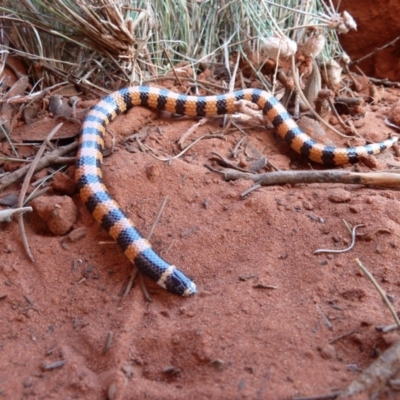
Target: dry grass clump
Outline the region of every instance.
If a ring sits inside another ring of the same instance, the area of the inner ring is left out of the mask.
[[[342,53],[337,38],[337,31],[342,32],[350,26],[345,17],[336,13],[332,5],[328,6],[322,1],[316,0],[311,2],[254,0],[238,1],[214,0],[146,0],[129,1],[93,0],[84,1],[70,0],[0,0],[0,19],[3,42],[1,56],[12,52],[24,58],[30,67],[30,72],[43,87],[62,81],[69,81],[85,89],[113,90],[124,84],[142,83],[154,77],[163,75],[179,62],[189,63],[195,72],[201,64],[225,67],[231,74],[234,66],[232,55],[246,63],[264,84],[261,72],[263,62],[261,57],[269,56],[269,47],[278,48],[277,56],[287,56],[293,54],[293,42],[300,46],[317,32],[323,36],[324,42],[319,58],[324,62]],[[285,53],[287,46],[289,53]]]

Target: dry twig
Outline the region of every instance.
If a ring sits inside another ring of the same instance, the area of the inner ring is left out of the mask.
[[[23,207],[25,195],[29,185],[31,179],[35,171],[40,159],[44,152],[48,143],[63,124],[60,123],[50,132],[46,139],[42,144],[33,161],[28,167],[29,168],[25,177],[19,196],[17,204],[18,209]],[[28,242],[25,232],[22,213],[17,216],[20,233],[24,248],[31,261],[34,262],[33,254],[32,256]]]
[[[363,224],[359,224],[359,225],[354,226],[352,230],[351,229],[352,240],[351,245],[344,249],[318,249],[313,252],[313,254],[328,253],[342,253],[350,251],[354,246],[356,241],[356,230],[358,227],[362,227],[364,226]]]
[[[400,370],[400,341],[398,341],[386,350],[373,362],[370,365],[367,369],[362,372],[360,376],[349,385],[346,389],[341,392],[340,398],[345,398],[361,392],[367,392],[372,395],[377,394],[388,382],[390,378]]]
[[[78,147],[78,142],[73,142],[73,143],[56,149],[48,153],[42,157],[35,168],[35,172],[40,170],[54,163],[58,163],[61,156],[70,152]],[[0,179],[0,191],[4,190],[5,188],[14,183],[20,179],[26,174],[30,167],[30,165],[27,165],[11,173],[6,175]],[[71,161],[73,159],[69,158],[66,160]],[[63,158],[63,163],[65,160],[65,158]]]
[[[387,297],[385,293],[373,276],[368,270],[361,262],[357,257],[355,260],[358,265],[364,274],[371,282],[374,286],[380,295],[382,299],[386,305],[389,309],[396,323],[398,328],[400,328],[400,320],[398,316],[391,303]]]
[[[229,180],[244,179],[252,180],[262,186],[285,184],[318,183],[334,183],[357,184],[390,187],[396,188],[400,187],[400,174],[387,172],[374,172],[362,173],[339,170],[305,171],[277,171],[260,174],[255,174],[248,172],[243,172],[232,169],[225,169],[218,171],[206,165],[206,167],[223,175],[224,180],[229,181]]]

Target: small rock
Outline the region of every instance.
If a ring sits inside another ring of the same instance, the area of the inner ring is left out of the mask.
[[[328,191],[328,200],[332,202],[333,203],[346,203],[351,201],[351,194],[347,191],[343,189],[333,189]]]
[[[0,205],[4,206],[13,207],[17,204],[18,200],[18,196],[14,193],[10,193],[0,199]]]
[[[161,172],[160,168],[158,164],[154,164],[147,166],[145,171],[146,173],[147,178],[153,183],[155,183],[158,179],[160,176]]]
[[[75,184],[74,180],[64,173],[60,172],[58,172],[54,175],[53,179],[52,184],[53,189],[58,192],[64,194],[71,195],[74,193],[75,189]]]
[[[333,116],[332,115],[329,119],[329,123],[332,125],[334,125],[334,126],[339,124],[338,118],[337,118]]]
[[[359,288],[352,288],[354,289],[349,289],[345,290],[340,293],[341,297],[342,297],[347,300],[356,301],[362,301],[366,296],[366,295],[365,291]]]
[[[303,205],[304,209],[309,211],[313,210],[313,204],[311,202],[307,201],[303,201]]]
[[[218,371],[222,371],[223,370],[225,366],[225,362],[224,361],[219,359],[215,359],[210,362],[211,365],[215,367]]]
[[[358,137],[354,137],[351,142],[351,144],[353,147],[364,146],[366,145],[366,140],[364,138]]]
[[[380,165],[378,161],[374,155],[361,155],[359,158],[360,163],[362,163],[368,167],[372,169],[376,169],[379,168]],[[385,165],[381,163],[381,166]]]
[[[400,336],[399,333],[395,332],[389,332],[391,333],[387,333],[381,337],[384,344],[388,347],[389,347],[393,345],[400,340]]]
[[[360,206],[350,206],[349,209],[349,211],[355,214],[357,214],[362,210]]]
[[[46,168],[43,169],[37,172],[33,175],[32,182],[34,182],[38,180],[40,180],[48,176],[48,172]]]
[[[336,359],[336,350],[334,346],[329,344],[328,344],[318,350],[320,350],[320,353],[323,359],[328,360],[332,360]]]
[[[248,170],[255,173],[260,171],[263,167],[264,168],[267,163],[267,158],[264,156],[254,161],[248,163]]]
[[[320,123],[309,117],[303,116],[298,122],[299,127],[309,136],[313,139],[318,141],[326,145],[333,145],[333,143],[327,136],[325,131],[322,127]]]
[[[121,368],[127,378],[130,379],[133,377],[134,371],[132,366],[128,364],[126,364]]]
[[[68,234],[68,239],[72,242],[74,243],[83,238],[86,236],[87,230],[85,227],[81,227],[73,230]]]
[[[67,196],[53,196],[49,197],[41,196],[32,201],[31,204],[34,210],[43,222],[44,221],[50,231],[56,235],[65,235],[70,230],[77,219],[77,209],[71,198]]]
[[[362,334],[357,332],[354,333],[350,335],[350,339],[356,344],[358,345],[362,345],[363,344],[365,340],[363,338]]]
[[[114,382],[110,384],[107,391],[107,400],[111,400],[115,399],[117,391],[117,386]]]
[[[395,157],[400,157],[400,146],[396,143],[392,146],[395,153]]]
[[[379,245],[377,245],[375,249],[376,253],[379,254],[383,254],[384,252],[383,248]]]

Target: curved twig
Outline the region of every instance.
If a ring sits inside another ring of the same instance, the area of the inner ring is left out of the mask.
[[[342,253],[346,252],[350,250],[354,247],[356,240],[356,229],[359,227],[363,227],[364,225],[365,224],[361,224],[354,226],[352,230],[352,242],[350,246],[344,249],[319,249],[314,251],[313,254],[328,253]]]
[[[46,139],[42,144],[32,163],[30,164],[21,189],[16,207],[21,208],[23,205],[26,192],[30,183],[30,181],[41,158],[45,150],[48,143],[63,124],[60,123],[50,132]],[[17,217],[21,238],[25,250],[31,261],[34,262],[34,258],[30,250],[29,246],[25,232],[22,213],[17,216]]]

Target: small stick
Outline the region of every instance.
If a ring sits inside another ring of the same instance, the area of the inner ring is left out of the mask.
[[[261,185],[259,184],[254,184],[253,186],[241,193],[241,197],[243,198],[253,191],[257,190],[257,189],[261,188]]]
[[[400,87],[400,83],[391,81],[386,78],[380,79],[369,77],[371,78],[369,78],[372,83],[389,87]]]
[[[144,281],[143,276],[142,274],[138,273],[139,277],[139,279],[141,287],[143,294],[144,295],[147,302],[151,303],[152,301],[152,299],[148,291]]]
[[[78,146],[78,142],[74,142],[70,144],[59,148],[55,150],[48,153],[40,159],[35,169],[35,172],[50,165],[61,156],[73,150]],[[30,167],[30,165],[27,165],[7,175],[0,179],[0,192],[13,183],[20,179],[26,174]]]
[[[160,206],[157,214],[149,233],[147,237],[147,240],[151,241],[150,240],[158,223],[160,219],[167,202],[168,198],[168,196],[165,196]]]
[[[0,129],[2,132],[4,136],[7,140],[14,154],[18,159],[19,157],[19,156],[9,136],[9,135],[3,126],[3,124],[0,124]]]
[[[338,112],[335,106],[331,96],[330,96],[326,98],[333,113],[337,119],[339,123],[342,127],[344,129],[348,129],[348,128],[343,120],[341,116]]]
[[[244,136],[238,140],[238,141],[235,145],[231,152],[232,158],[237,158],[238,149],[239,149],[243,142],[247,139],[247,135]]]
[[[40,190],[35,190],[39,188],[37,188],[31,193],[30,194],[25,200],[25,204],[34,199],[47,193],[50,189],[50,187],[48,186]]]
[[[362,98],[358,97],[340,97],[340,96],[335,98],[335,102],[341,103],[345,103],[347,105],[352,107],[355,106],[360,105],[362,101]]]
[[[174,74],[177,81],[178,81],[180,86],[182,86],[182,81],[180,77],[176,72],[174,65],[174,64],[171,60],[168,53],[164,47],[162,47],[163,52],[171,66],[171,68]]]
[[[313,254],[326,253],[342,253],[346,252],[350,250],[354,247],[356,240],[356,228],[365,226],[363,225],[365,224],[361,224],[354,226],[352,230],[352,242],[350,246],[344,249],[338,249],[340,250],[334,249],[319,249],[314,251]]]
[[[356,60],[351,62],[350,65],[353,65],[358,63],[362,61],[367,58],[372,56],[378,52],[390,46],[400,39],[400,36],[397,36],[395,39],[384,45],[380,47],[375,49],[371,52]]]
[[[150,240],[158,223],[160,219],[167,202],[169,196],[165,196],[160,206],[155,219],[149,233],[147,237],[147,240],[151,241]],[[152,299],[146,287],[142,274],[139,274],[140,282],[143,293],[145,297],[148,302],[152,302]]]
[[[48,371],[63,367],[65,365],[66,361],[67,360],[61,360],[48,364],[44,364],[43,366],[43,370]]]
[[[228,159],[224,158],[222,155],[215,151],[211,151],[211,154],[216,157],[214,157],[210,158],[213,160],[217,160],[217,161],[219,164],[220,165],[231,168],[235,170],[240,171],[246,173],[250,173],[246,169],[236,166],[236,164],[232,162]],[[246,137],[242,138],[243,139]]]
[[[22,159],[10,157],[0,157],[0,161],[14,162],[23,163],[30,163],[33,161],[31,160]]]
[[[180,149],[184,149],[185,148],[184,143],[190,135],[191,136],[196,130],[196,129],[203,125],[209,121],[209,118],[205,117],[203,118],[195,124],[193,125],[184,133],[182,135],[178,141],[178,144]]]
[[[30,181],[41,158],[46,148],[47,144],[59,129],[64,124],[60,123],[50,132],[46,139],[42,144],[33,161],[30,165],[26,175],[18,198],[17,207],[19,208],[23,207],[25,195],[29,185]],[[27,238],[25,232],[23,218],[22,214],[19,214],[17,217],[20,233],[23,245],[26,252],[31,261],[34,262],[34,258],[30,250]]]
[[[152,299],[148,292],[141,274],[138,271],[135,267],[133,267],[133,271],[129,280],[123,293],[123,296],[126,297],[131,289],[133,285],[134,280],[135,280],[137,275],[139,275],[141,288],[145,297],[148,302],[152,302]],[[150,240],[159,221],[168,199],[167,195],[163,200],[159,208],[158,212],[146,240]]]
[[[338,398],[340,394],[339,392],[336,392],[327,394],[322,395],[318,395],[301,397],[295,397],[291,399],[293,400],[333,400]]]
[[[190,144],[183,150],[178,154],[174,156],[168,157],[162,157],[156,156],[150,146],[147,145],[143,143],[142,145],[149,150],[150,150],[149,154],[158,160],[163,161],[167,161],[169,162],[180,157],[193,146],[198,142],[204,138],[209,137],[209,135],[204,135],[198,138]],[[1,186],[0,188],[1,190]]]
[[[32,211],[32,207],[24,207],[20,208],[14,208],[10,209],[0,210],[0,222],[5,221],[5,222],[9,222],[11,221],[11,217],[14,215],[22,214],[29,211],[30,212]]]
[[[165,254],[168,254],[169,252],[172,248],[175,243],[175,239],[174,238],[168,247],[165,252]]]
[[[103,355],[105,355],[109,350],[111,346],[113,337],[113,332],[109,331],[107,334],[105,343],[103,349]]]
[[[399,130],[400,130],[400,127],[398,125],[394,124],[387,118],[386,117],[384,121],[386,125],[394,129]]]
[[[382,388],[387,385],[388,380],[395,375],[400,368],[400,341],[398,341],[387,349],[374,361],[344,390],[340,394],[340,398],[345,398],[361,392],[368,392],[369,394],[376,393]]]
[[[29,94],[24,96],[16,94],[11,96],[8,95],[0,100],[0,104],[6,102],[10,104],[15,104],[26,103],[34,101],[36,102],[44,97],[44,96],[60,86],[66,85],[66,82],[61,82],[49,87],[48,87],[43,90],[32,93]],[[9,67],[12,68],[11,64],[8,64]]]
[[[331,344],[339,340],[356,332],[358,331],[355,329],[354,329],[350,331],[341,335],[335,337],[329,341],[329,344]]]
[[[146,59],[147,65],[152,76],[157,76],[157,73],[155,68],[149,51],[146,43],[142,48],[145,59]],[[165,52],[165,49],[164,50]]]
[[[237,124],[232,120],[232,125],[238,130],[243,134],[241,135],[247,136],[245,131],[246,127],[242,127]],[[265,126],[261,125],[253,125],[254,128],[261,127],[261,128],[265,128]],[[227,131],[230,129],[225,130]]]
[[[49,187],[42,187],[42,189],[39,188],[42,186],[57,173],[63,170],[65,166],[61,166],[60,168],[49,175],[48,175],[30,185],[35,188],[24,200],[24,204],[26,204],[30,201],[39,196],[45,193],[49,190]]]
[[[349,138],[350,139],[354,138],[354,137],[346,135],[342,133],[332,126],[319,115],[309,103],[301,89],[297,74],[297,70],[295,64],[295,57],[293,56],[291,57],[292,65],[292,71],[294,80],[297,90],[298,94],[303,102],[306,104],[310,111],[319,122],[329,129],[341,136],[345,138]]]
[[[345,70],[349,77],[352,81],[357,91],[360,90],[360,85],[358,81],[356,79],[354,75],[355,74],[350,71],[349,65],[346,64],[344,67]],[[361,70],[356,66],[360,73],[365,76]]]
[[[400,321],[398,316],[392,305],[387,297],[385,293],[373,276],[361,262],[358,257],[355,260],[358,265],[367,278],[371,281],[382,298],[382,299],[389,309],[398,327],[400,328]]]
[[[133,286],[133,283],[136,278],[137,274],[138,276],[138,271],[136,267],[134,265],[132,268],[132,273],[129,280],[126,285],[122,292],[122,295],[124,298],[128,296],[129,293]]]
[[[180,77],[180,81],[182,82],[187,81],[192,82],[193,87],[194,86],[203,85],[205,89],[211,92],[211,90],[207,88],[207,86],[216,89],[226,92],[226,87],[210,82],[202,80],[197,80],[191,77]],[[163,75],[165,76],[158,76],[152,77],[143,81],[143,84],[165,80],[176,80],[175,76],[169,76]]]
[[[320,312],[325,323],[328,329],[331,330],[333,329],[332,325],[329,320],[325,313],[323,311],[320,305],[318,304],[317,303],[317,307]]]
[[[305,171],[278,171],[259,174],[248,172],[243,172],[236,169],[226,168],[222,170],[218,170],[205,163],[205,167],[214,172],[222,174],[225,181],[241,179],[253,180],[257,184],[241,194],[242,198],[252,191],[262,186],[285,184],[322,183],[333,183],[356,184],[380,186],[399,188],[400,184],[400,174],[388,172],[380,172],[358,173],[343,170]]]
[[[392,332],[391,331],[399,329],[397,324],[391,324],[393,325],[383,326],[378,326],[377,325],[376,330],[384,333]]]
[[[224,180],[249,179],[263,186],[283,184],[321,183],[333,183],[356,184],[380,186],[391,187],[395,188],[400,186],[400,174],[387,172],[377,172],[359,173],[342,170],[302,171],[277,171],[260,174],[256,174],[248,172],[242,172],[230,169],[219,171],[223,176]]]
[[[373,236],[378,233],[384,233],[391,234],[391,231],[388,229],[383,228],[379,228],[374,231],[370,233],[358,234],[357,233],[357,237],[365,239],[371,239],[372,237]]]

